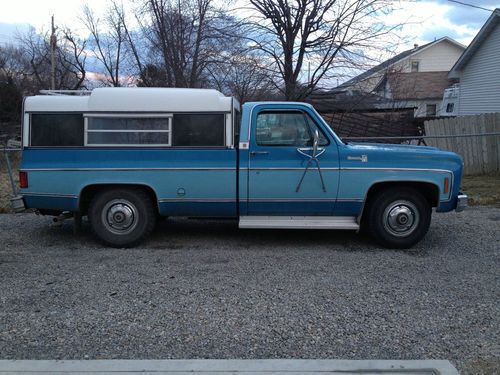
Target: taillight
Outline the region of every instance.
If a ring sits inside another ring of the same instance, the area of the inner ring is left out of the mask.
[[[445,178],[444,181],[444,192],[446,195],[449,191],[449,178]]]
[[[24,171],[20,171],[19,174],[19,178],[20,188],[25,189],[23,188],[28,188],[28,173]]]

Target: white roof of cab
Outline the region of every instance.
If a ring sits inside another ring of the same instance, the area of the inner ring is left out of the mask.
[[[41,95],[28,97],[25,102],[25,111],[30,112],[227,112],[231,111],[232,97],[226,97],[217,90],[205,89],[165,88],[97,88],[88,96],[50,95]]]

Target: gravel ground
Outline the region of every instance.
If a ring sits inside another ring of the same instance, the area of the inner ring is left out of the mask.
[[[500,208],[476,207],[462,213],[437,214],[426,238],[410,252],[380,249],[369,240],[350,232],[263,230],[239,231],[233,222],[172,220],[161,223],[151,239],[141,247],[126,250],[105,248],[93,241],[87,226],[81,236],[72,236],[71,223],[60,228],[50,225],[50,219],[33,215],[0,215],[0,359],[219,358],[327,358],[350,359],[448,359],[464,373],[500,373],[500,309],[499,302]]]

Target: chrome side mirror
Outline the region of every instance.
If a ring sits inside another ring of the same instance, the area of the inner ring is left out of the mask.
[[[314,158],[317,154],[317,152],[319,144],[320,137],[319,132],[317,129],[315,129],[313,137],[313,150],[312,155]]]

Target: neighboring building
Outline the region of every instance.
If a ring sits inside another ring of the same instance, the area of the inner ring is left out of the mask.
[[[448,88],[444,92],[442,104],[442,109],[440,115],[443,116],[458,116],[458,106],[459,88],[459,84],[455,84]]]
[[[448,72],[435,71],[437,72],[417,72],[403,73],[395,72],[387,73],[373,92],[384,97],[392,100],[391,106],[398,108],[411,106],[415,108],[415,117],[432,117],[440,115],[442,105],[443,91],[450,86],[450,82],[447,76]]]
[[[500,112],[500,9],[496,9],[464,52],[452,68],[448,76],[451,79],[455,79],[459,80],[459,85],[455,102],[450,101],[449,103],[456,107],[455,112],[459,115],[471,115],[483,113]]]
[[[441,115],[443,91],[450,86],[453,82],[448,79],[448,73],[465,49],[463,45],[448,37],[444,37],[421,46],[416,45],[413,49],[405,51],[373,68],[357,76],[336,88],[335,91],[339,92],[353,90],[379,95],[391,101],[390,107],[398,108],[406,108],[411,107],[415,108],[415,117],[429,117]]]
[[[413,107],[403,107],[395,108],[391,106],[392,101],[378,95],[354,90],[340,91],[330,90],[316,92],[308,97],[306,101],[312,104],[334,131],[342,138],[347,137],[408,137],[421,135],[423,124],[415,120]],[[384,142],[391,142],[391,140],[384,140]],[[400,140],[392,140],[397,142]]]

